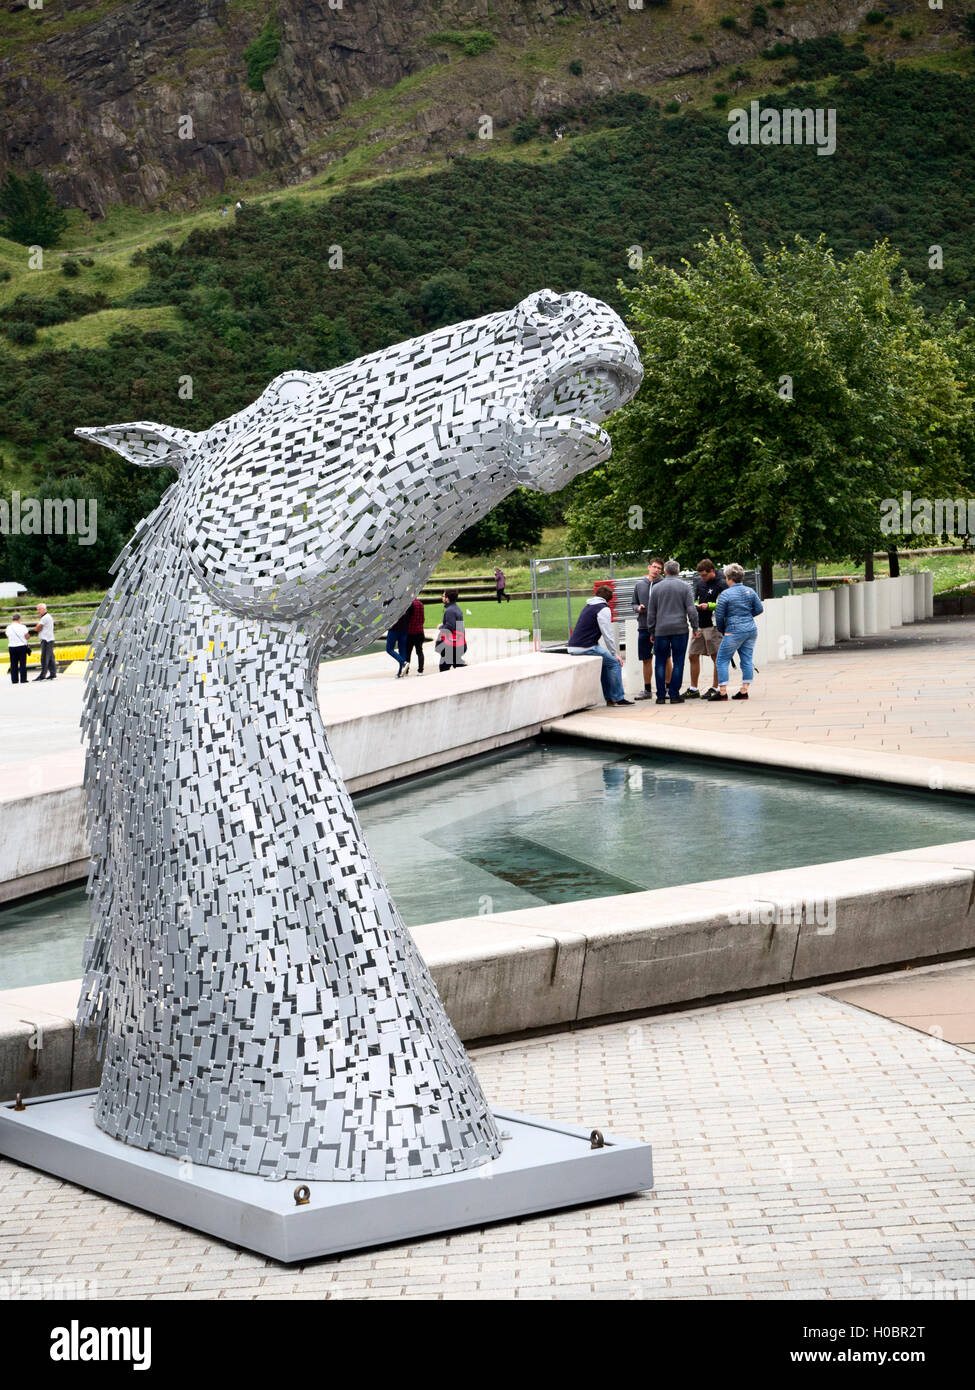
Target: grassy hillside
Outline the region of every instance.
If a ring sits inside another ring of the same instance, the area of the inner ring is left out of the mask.
[[[51,482],[80,479],[97,492],[120,534],[129,529],[166,482],[165,474],[141,472],[73,437],[75,425],[140,418],[200,429],[249,403],[272,376],[293,366],[316,371],[446,322],[506,307],[538,287],[578,288],[619,305],[618,280],[633,280],[627,248],[635,246],[673,265],[691,253],[703,227],[719,227],[734,203],[754,244],[823,232],[843,255],[888,236],[931,308],[975,293],[975,67],[967,50],[952,49],[843,72],[844,60],[906,42],[881,22],[860,44],[805,46],[785,56],[699,77],[699,98],[678,103],[647,93],[619,93],[585,107],[557,111],[537,127],[488,142],[472,141],[448,167],[427,163],[382,179],[332,173],[292,190],[250,197],[240,215],[214,201],[185,216],[117,209],[95,230],[75,213],[62,247],[46,254],[44,270],[27,270],[25,248],[0,240],[0,462],[6,483],[36,492]],[[715,89],[739,106],[766,90],[765,104],[828,104],[838,111],[837,151],[826,159],[811,148],[730,146],[726,110],[714,104]],[[944,248],[944,268],[930,270],[928,248],[935,241]],[[343,267],[328,269],[329,246],[342,246]],[[16,341],[26,320],[36,323],[36,341]],[[184,377],[193,377],[192,400],[179,393]],[[781,76],[794,70],[810,74],[800,85]],[[374,98],[387,111],[396,91]],[[566,139],[552,140],[557,125],[566,126]]]

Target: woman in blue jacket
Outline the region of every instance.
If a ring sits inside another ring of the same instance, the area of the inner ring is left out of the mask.
[[[765,610],[757,593],[743,584],[744,570],[738,563],[724,566],[724,576],[729,586],[718,598],[714,615],[714,624],[722,638],[716,657],[716,666],[719,685],[718,691],[710,690],[705,698],[713,701],[728,699],[727,686],[730,661],[736,651],[740,654],[742,682],[741,689],[732,699],[748,699],[748,689],[753,677],[753,649],[758,634],[754,618]]]

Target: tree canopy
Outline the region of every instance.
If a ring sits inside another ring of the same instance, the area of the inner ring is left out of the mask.
[[[972,378],[967,332],[956,327],[963,306],[951,306],[930,321],[897,257],[885,242],[840,261],[822,236],[752,253],[733,213],[729,228],[698,245],[699,258],[672,271],[649,257],[635,287],[622,290],[646,374],[637,398],[611,421],[614,459],[582,480],[569,513],[570,545],[616,551],[649,544],[692,562],[707,551],[737,559],[843,560],[888,542],[880,531],[881,501],[908,487],[928,495],[964,486],[972,472]]]
[[[59,206],[40,173],[35,170],[24,177],[9,169],[0,187],[0,216],[3,234],[12,240],[27,245],[38,245],[45,248],[55,245],[68,224],[67,215]]]

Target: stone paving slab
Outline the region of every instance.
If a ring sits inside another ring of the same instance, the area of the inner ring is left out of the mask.
[[[619,744],[836,774],[970,794],[975,793],[975,724],[970,715],[972,665],[975,660],[975,619],[948,617],[896,629],[882,636],[850,640],[833,649],[817,650],[762,668],[746,701],[714,704],[699,699],[662,707],[646,700],[625,708],[594,708],[547,725],[546,732],[584,738],[600,738]],[[739,676],[733,671],[728,693],[738,688]]]
[[[828,990],[830,996],[975,1052],[975,962],[961,965],[955,964],[922,972],[905,971],[885,979]]]
[[[653,1193],[288,1269],[5,1161],[0,1165],[0,1294],[86,1292],[100,1298],[558,1299],[811,1298],[975,1297],[975,1054],[822,993],[806,992],[536,1038],[475,1050],[478,1072],[493,1103],[575,1124],[611,1129],[653,1142],[657,1185]]]

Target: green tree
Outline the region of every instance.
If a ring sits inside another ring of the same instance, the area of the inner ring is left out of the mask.
[[[546,496],[520,487],[506,498],[483,519],[461,534],[450,548],[461,554],[477,555],[496,550],[512,550],[532,547],[539,542],[549,514],[550,501]]]
[[[729,233],[708,237],[695,264],[674,272],[649,259],[635,289],[624,292],[646,372],[641,392],[613,421],[614,460],[582,479],[569,513],[570,545],[593,550],[621,550],[648,543],[692,563],[704,552],[746,562],[761,556],[768,576],[772,560],[843,560],[890,542],[880,531],[881,501],[907,488],[931,496],[971,475],[971,399],[956,322],[960,305],[930,323],[916,300],[916,287],[899,271],[897,255],[883,242],[840,263],[822,237],[751,255],[734,215]]]
[[[68,224],[67,215],[59,206],[40,173],[35,170],[24,177],[9,169],[0,188],[0,216],[3,220],[3,232],[9,239],[27,245],[38,245],[46,248],[55,246]]]

